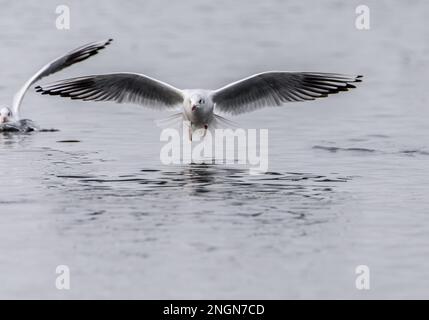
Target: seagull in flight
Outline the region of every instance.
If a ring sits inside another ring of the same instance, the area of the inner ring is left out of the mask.
[[[93,42],[80,47],[50,62],[33,75],[14,96],[12,107],[6,106],[0,106],[0,127],[6,127],[10,125],[16,129],[18,129],[29,121],[26,120],[21,120],[20,113],[20,107],[24,97],[29,88],[36,82],[43,78],[59,71],[76,63],[83,61],[96,54],[103,49],[113,41],[112,39],[104,40],[103,41]]]
[[[198,129],[204,129],[204,136],[208,128],[225,119],[219,116],[217,112],[235,115],[270,106],[282,106],[289,102],[313,100],[356,87],[353,83],[361,82],[362,75],[348,75],[332,73],[271,71],[256,74],[241,80],[234,82],[216,90],[194,89],[181,90],[173,86],[142,74],[130,73],[117,73],[85,76],[76,78],[62,80],[54,83],[35,87],[40,94],[65,97],[86,101],[111,101],[119,103],[132,103],[162,110],[175,109],[180,108],[179,116],[189,124],[189,138],[192,142],[192,133]]]

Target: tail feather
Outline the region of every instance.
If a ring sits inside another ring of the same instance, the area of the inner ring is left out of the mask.
[[[215,129],[226,129],[230,128],[233,129],[238,127],[238,124],[235,122],[227,119],[223,117],[216,114],[214,114],[214,118],[213,122],[211,126]]]
[[[189,129],[189,121],[186,121],[182,112],[173,114],[166,118],[157,120],[155,122],[158,127],[162,129],[173,128],[171,129],[185,130],[184,135]],[[213,120],[209,124],[207,129],[213,136],[216,129],[234,129],[238,128],[238,124],[223,117],[218,115],[214,114]],[[192,124],[192,131],[194,135],[199,136],[199,138],[203,137],[206,135],[204,127],[196,127]]]
[[[183,113],[181,112],[172,115],[166,118],[157,120],[155,122],[157,126],[163,129],[168,128],[179,128],[182,126],[183,120]]]

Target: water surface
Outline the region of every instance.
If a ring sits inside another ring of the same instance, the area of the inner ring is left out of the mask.
[[[268,70],[295,70],[336,72],[365,74],[364,82],[356,90],[319,101],[291,104],[287,107],[266,109],[232,119],[245,128],[265,128],[269,130],[269,173],[250,176],[248,170],[234,165],[161,165],[159,131],[153,121],[169,115],[130,105],[84,103],[30,93],[25,100],[22,112],[41,127],[61,131],[20,134],[0,134],[0,298],[429,298],[429,219],[428,180],[429,142],[427,76],[429,60],[428,29],[424,27],[429,7],[425,1],[415,1],[412,7],[402,2],[366,1],[371,10],[371,30],[359,31],[354,28],[355,3],[339,1],[267,1],[263,2],[195,1],[160,3],[156,1],[70,1],[72,19],[70,31],[55,30],[55,1],[3,1],[0,27],[2,76],[0,98],[5,104],[33,71],[57,55],[83,43],[113,36],[115,43],[98,56],[45,81],[87,74],[127,71],[141,72],[183,88],[216,88],[250,74]],[[355,287],[355,267],[368,264],[371,271],[371,291],[358,291]],[[71,291],[55,289],[56,265],[69,265],[71,272]]]

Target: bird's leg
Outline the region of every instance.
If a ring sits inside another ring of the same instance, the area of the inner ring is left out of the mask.
[[[192,141],[192,121],[190,124],[188,134],[189,132],[189,140]]]
[[[204,126],[204,132],[203,137],[205,137],[207,133],[208,126],[206,123]]]

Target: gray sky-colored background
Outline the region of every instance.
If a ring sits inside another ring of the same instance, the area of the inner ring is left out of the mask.
[[[258,111],[232,119],[247,128],[269,128],[270,171],[277,174],[254,177],[233,167],[168,167],[159,163],[160,131],[152,121],[168,115],[136,106],[80,102],[28,93],[23,106],[23,114],[45,128],[59,128],[59,132],[17,136],[0,135],[0,298],[419,298],[428,297],[428,171],[429,137],[427,80],[429,57],[427,18],[429,11],[428,1],[142,1],[70,1],[66,2],[48,1],[0,1],[0,63],[1,69],[0,102],[10,104],[14,93],[36,69],[57,56],[86,42],[112,37],[116,41],[98,56],[41,82],[43,83],[72,76],[123,71],[141,72],[181,88],[216,88],[257,72],[272,70],[316,71],[364,74],[364,82],[355,90],[323,100]],[[71,6],[71,30],[61,32],[55,28],[55,9],[59,3]],[[55,267],[60,264],[71,266],[71,291],[55,290]],[[371,30],[361,32],[355,28],[355,8],[364,3],[371,9]],[[371,271],[371,291],[355,290],[355,266],[367,264]],[[58,143],[64,140],[77,140],[81,143]]]

